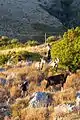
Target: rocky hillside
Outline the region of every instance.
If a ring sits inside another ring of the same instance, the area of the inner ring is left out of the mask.
[[[68,71],[68,66],[62,66],[65,64],[61,64],[61,62],[57,65],[57,69],[53,66],[51,66],[55,64],[50,65],[51,61],[49,63],[47,60],[47,44],[34,44],[36,42],[31,41],[32,44],[28,43],[24,44],[18,42],[13,39],[5,38],[3,35],[0,40],[1,47],[0,48],[0,100],[0,120],[52,120],[80,120],[80,68],[74,69],[77,71],[73,71],[74,66],[71,66],[71,63],[69,62],[71,72]],[[68,54],[67,52],[68,57],[64,56],[61,54],[63,58],[64,60],[68,58],[69,61],[69,56],[71,56],[76,57],[72,59],[71,59],[76,65],[77,66],[79,62],[78,60],[80,55],[78,51],[80,51],[79,39],[80,37],[80,29],[78,26],[76,29],[72,29],[67,32],[64,33],[65,36],[63,37],[61,41],[56,41],[55,43],[53,42],[55,44],[54,48],[51,41],[50,43],[51,47],[53,47],[55,50],[54,54],[56,51],[55,47],[59,45],[61,49],[63,47],[62,52],[66,53],[67,48],[68,48]],[[51,77],[56,78],[55,82],[54,79],[51,86],[51,82],[46,81]],[[71,48],[71,46],[67,47],[66,47],[67,45],[63,43],[68,43],[68,45],[72,44],[73,52],[69,47]],[[76,49],[78,54],[75,54],[75,56],[73,56],[72,52],[76,53]],[[62,42],[62,44],[60,44],[56,45],[56,43]],[[77,65],[75,62],[76,58],[77,59]],[[54,64],[56,62],[52,60]],[[62,83],[64,83],[63,86],[62,88]],[[58,51],[59,54],[61,50]],[[57,81],[61,81],[59,82],[55,83]],[[43,58],[44,55],[45,61]],[[48,83],[50,83],[49,85],[48,87]],[[70,40],[67,42],[65,41]],[[44,62],[43,64],[41,63]]]
[[[80,2],[79,0],[71,0],[73,1],[68,0],[66,3],[66,0],[30,0],[15,0],[17,1],[11,0],[1,0],[0,3],[0,34],[2,35],[6,35],[10,37],[17,37],[17,38],[26,40],[27,39],[34,39],[43,38],[44,40],[44,32],[49,32],[49,34],[58,34],[58,33],[63,31],[64,30],[64,26],[69,27],[69,26],[72,27],[78,25],[79,25],[79,16],[80,10],[79,6]]]

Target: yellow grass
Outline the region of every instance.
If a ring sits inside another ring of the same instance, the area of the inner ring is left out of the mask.
[[[72,104],[75,100],[76,92],[73,88],[68,88],[68,89],[61,91],[63,92],[60,91],[55,93],[53,97],[54,101],[55,101],[55,105],[67,103],[71,103],[72,101]]]
[[[38,45],[37,47],[35,46],[29,46],[23,47],[15,48],[4,50],[0,50],[0,54],[8,54],[10,51],[13,52],[15,51],[16,52],[24,51],[33,52],[45,54],[43,53],[46,52],[47,48],[42,46],[43,45]]]

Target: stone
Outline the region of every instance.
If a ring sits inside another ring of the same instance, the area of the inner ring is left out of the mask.
[[[34,107],[35,108],[42,107],[46,107],[50,105],[51,103],[51,99],[48,93],[44,92],[36,92],[32,94],[31,99],[29,103],[29,107]]]

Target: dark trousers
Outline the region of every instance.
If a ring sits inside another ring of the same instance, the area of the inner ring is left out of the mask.
[[[48,56],[47,59],[49,63],[51,59],[51,51],[49,49],[48,54]]]

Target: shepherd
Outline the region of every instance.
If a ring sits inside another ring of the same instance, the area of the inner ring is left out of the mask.
[[[51,47],[49,43],[47,46],[48,55],[47,58],[48,62],[52,61],[51,60]]]

